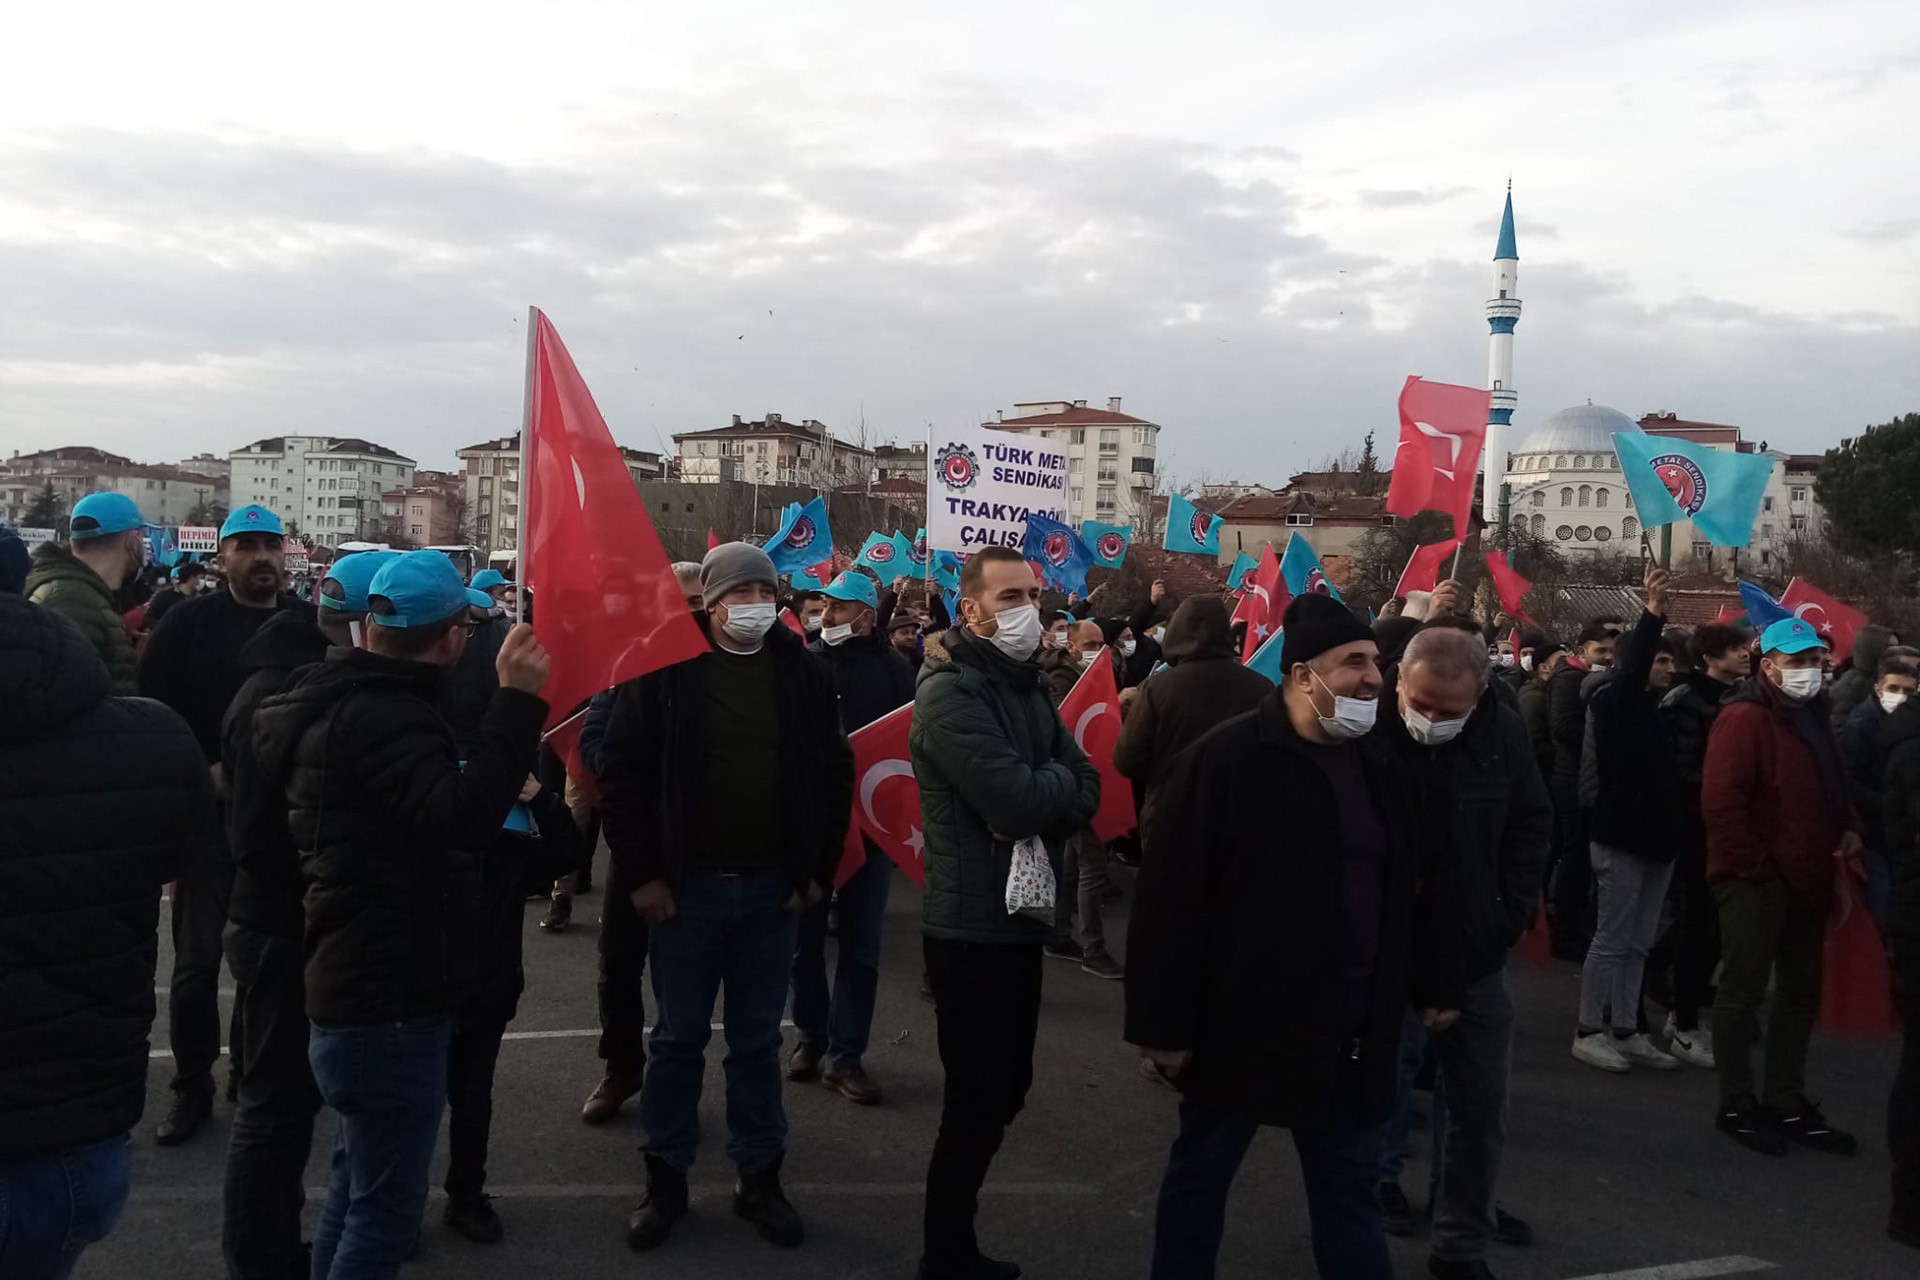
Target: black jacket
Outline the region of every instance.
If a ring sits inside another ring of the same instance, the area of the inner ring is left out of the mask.
[[[1358,1038],[1340,1016],[1343,870],[1332,788],[1288,718],[1281,691],[1275,690],[1252,712],[1227,721],[1177,757],[1163,787],[1142,860],[1129,937],[1125,1039],[1143,1047],[1194,1052],[1179,1087],[1190,1098],[1251,1110],[1264,1123],[1309,1128],[1324,1124],[1344,1090],[1357,1086],[1362,1124],[1386,1118],[1396,1097],[1400,1035],[1408,1007],[1458,1008],[1464,977],[1459,916],[1448,902],[1447,832],[1430,817],[1439,808],[1432,769],[1409,770],[1386,741],[1370,735],[1356,744],[1391,845],[1384,878],[1380,944],[1369,1011]]]
[[[0,593],[0,1165],[122,1135],[139,1121],[145,1104],[161,887],[213,840],[211,783],[187,725],[172,711],[149,700],[110,697],[111,679],[99,652],[68,619],[14,595]]]
[[[1169,624],[1164,648],[1171,667],[1143,685],[1126,717],[1114,750],[1115,768],[1144,791],[1140,819],[1143,840],[1155,816],[1156,793],[1176,755],[1223,722],[1255,708],[1274,689],[1271,680],[1243,666],[1234,655],[1226,606],[1217,596],[1191,598],[1180,605]]]
[[[537,836],[502,829],[482,860],[476,976],[458,1009],[460,1019],[478,1024],[512,1021],[525,986],[522,945],[527,898],[547,891],[555,880],[576,870],[584,859],[585,843],[559,791],[544,789],[528,804]]]
[[[325,661],[302,670],[284,692],[264,700],[254,715],[254,742],[264,782],[286,788],[289,828],[301,856],[305,890],[306,993],[309,1017],[326,1024],[365,1025],[448,1011],[470,985],[475,971],[479,854],[490,848],[533,766],[546,703],[505,687],[497,691],[480,728],[463,753],[437,707],[439,669],[352,649],[335,649]]]
[[[1855,706],[1841,726],[1837,735],[1847,776],[1849,796],[1862,821],[1864,843],[1869,850],[1884,851],[1887,846],[1884,791],[1887,757],[1882,742],[1883,727],[1890,717],[1870,691],[1868,696]]]
[[[851,636],[836,647],[818,639],[808,646],[809,652],[824,662],[832,677],[843,729],[850,734],[914,700],[915,671],[903,656],[893,650],[884,632],[863,636]]]
[[[503,617],[486,619],[469,637],[455,666],[444,674],[440,686],[440,707],[457,741],[464,743],[478,730],[495,691],[500,686],[495,663],[505,638],[513,624],[511,618]]]
[[[1888,921],[1889,941],[1902,953],[1920,949],[1920,700],[1912,699],[1885,720],[1880,731],[1887,760],[1883,794],[1884,837],[1892,873],[1892,891]]]
[[[620,685],[600,748],[604,832],[611,853],[610,892],[627,892],[660,878],[677,887],[692,844],[702,838],[701,802],[708,655],[704,654]],[[742,803],[774,804],[787,819],[791,835],[786,866],[796,892],[813,882],[830,891],[851,816],[853,758],[842,726],[832,674],[787,627],[775,625],[764,640],[776,659],[781,768],[778,779],[737,779]],[[703,632],[710,626],[705,612],[694,615]]]
[[[204,591],[169,611],[161,624],[152,631],[138,669],[137,684],[140,695],[155,698],[174,708],[189,722],[208,765],[221,757],[220,729],[227,708],[246,677],[240,657],[244,645],[277,610],[295,612],[311,625],[315,625],[315,606],[285,594],[273,610],[254,610],[235,601],[228,591]]]
[[[1722,701],[1736,686],[1722,683],[1703,672],[1696,671],[1678,679],[1661,703],[1661,715],[1666,724],[1675,764],[1693,805],[1697,810],[1708,738]]]
[[[286,788],[264,782],[253,746],[253,716],[264,699],[283,690],[296,669],[324,660],[329,644],[316,625],[292,610],[273,615],[241,650],[240,663],[247,676],[223,717],[221,761],[227,784],[226,825],[228,843],[236,865],[228,915],[233,924],[282,938],[299,940],[304,929],[303,883],[298,851],[287,825]]]
[[[1136,642],[1135,652],[1129,657],[1120,660],[1119,682],[1121,689],[1140,686],[1164,658],[1163,647],[1147,635],[1147,631],[1161,615],[1162,606],[1149,600],[1143,603],[1127,621]]]
[[[1588,667],[1569,658],[1548,678],[1548,720],[1553,750],[1553,777],[1560,782],[1574,781],[1579,777],[1582,760],[1587,705],[1581,695],[1582,684],[1592,672]]]
[[[1398,711],[1397,685],[1390,683],[1381,695],[1382,711],[1372,736],[1383,738],[1412,771],[1428,766],[1437,770],[1438,795],[1450,818],[1454,879],[1448,895],[1458,904],[1463,932],[1463,974],[1470,983],[1504,967],[1509,950],[1532,924],[1540,899],[1542,878],[1553,828],[1552,806],[1524,723],[1491,683],[1455,741],[1433,748],[1413,742]]]
[[[1592,841],[1653,861],[1670,861],[1689,846],[1690,815],[1696,809],[1680,770],[1666,721],[1659,712],[1664,693],[1649,693],[1646,687],[1666,618],[1644,611],[1631,631],[1620,635],[1612,677],[1594,691],[1589,704],[1597,787],[1589,825]]]

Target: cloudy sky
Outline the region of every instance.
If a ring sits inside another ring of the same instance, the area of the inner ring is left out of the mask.
[[[1486,283],[1503,186],[1513,176],[1525,307],[1515,350],[1521,426],[1586,398],[1635,414],[1668,408],[1809,452],[1920,403],[1920,7],[1907,0],[1322,5],[1269,0],[984,0],[941,6],[885,0],[489,3],[73,3],[13,13],[0,61],[0,451],[84,443],[161,461],[289,432],[360,434],[442,467],[456,448],[518,426],[526,304],[549,311],[623,444],[662,449],[669,435],[775,411],[903,439],[1028,399],[1125,397],[1125,408],[1162,423],[1166,471],[1274,482],[1377,427],[1390,440],[1403,375],[1484,383]]]

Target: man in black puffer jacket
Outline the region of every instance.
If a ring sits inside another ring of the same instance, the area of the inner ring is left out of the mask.
[[[1900,1010],[1904,1025],[1903,1050],[1888,1105],[1887,1138],[1893,1165],[1890,1237],[1920,1249],[1920,700],[1911,699],[1886,718],[1881,730],[1882,745],[1887,754],[1883,817],[1893,876],[1887,938],[1900,978]]]
[[[829,905],[827,897],[807,909],[800,920],[792,973],[792,1013],[798,1039],[785,1069],[789,1080],[806,1081],[816,1077],[857,1105],[877,1105],[882,1094],[862,1066],[875,1011],[883,922],[893,874],[893,861],[864,835],[865,860],[832,895],[838,904],[838,960],[829,990],[825,952]],[[912,667],[875,628],[878,600],[875,585],[861,573],[840,574],[823,593],[827,601],[820,638],[808,647],[829,669],[838,698],[841,724],[849,735],[912,702],[916,680]]]
[[[0,1204],[41,1205],[44,1211],[13,1213],[0,1233],[0,1275],[65,1275],[82,1247],[105,1237],[125,1204],[128,1188],[127,1135],[144,1108],[154,996],[159,889],[213,839],[211,784],[188,725],[157,702],[109,696],[113,681],[98,651],[70,621],[12,594],[0,594]]]
[[[363,552],[337,560],[320,583],[318,627],[294,610],[275,612],[240,650],[240,664],[248,673],[222,723],[221,765],[228,784],[227,830],[235,871],[224,943],[237,988],[237,1011],[244,1047],[238,1056],[245,1064],[229,1147],[225,1184],[222,1247],[231,1280],[281,1280],[307,1266],[300,1235],[305,1169],[321,1100],[308,1060],[309,1040],[304,981],[304,880],[288,821],[286,787],[263,780],[252,734],[255,713],[265,699],[282,691],[298,669],[324,660],[329,646],[353,648],[352,623],[364,624],[370,579],[396,552]]]
[[[470,595],[447,557],[423,550],[382,565],[369,586],[368,649],[333,650],[254,713],[254,742],[264,780],[285,785],[292,834],[305,877],[305,981],[311,1062],[322,1097],[340,1114],[340,1141],[313,1245],[313,1275],[328,1276],[336,1259],[356,1276],[393,1276],[415,1241],[427,1192],[428,1170],[446,1092],[452,1009],[476,971],[478,853],[491,847],[534,764],[545,705],[538,696],[548,661],[527,627],[516,627],[500,650],[500,689],[464,753],[437,708],[438,679],[460,656]]]

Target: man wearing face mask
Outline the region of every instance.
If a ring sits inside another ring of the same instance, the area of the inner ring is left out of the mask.
[[[925,828],[926,890],[923,907],[924,955],[936,1009],[939,1051],[946,1074],[942,1116],[927,1175],[921,1280],[1018,1280],[1020,1267],[981,1255],[974,1224],[979,1188],[1032,1082],[1041,988],[1042,947],[1051,934],[1049,923],[1006,911],[1005,894],[1015,842],[1037,837],[1055,858],[1063,841],[1091,820],[1099,805],[1100,777],[1057,715],[1034,657],[1040,641],[1039,587],[1020,552],[992,545],[973,554],[961,570],[961,624],[930,641],[916,692],[910,747]]]
[[[1212,1274],[1233,1177],[1261,1125],[1287,1126],[1301,1158],[1317,1273],[1329,1280],[1390,1280],[1392,1267],[1377,1201],[1378,1128],[1396,1106],[1401,1031],[1410,1005],[1432,1032],[1454,1025],[1463,990],[1462,908],[1451,902],[1450,832],[1431,818],[1446,805],[1426,770],[1412,770],[1384,735],[1373,734],[1383,684],[1369,627],[1331,597],[1309,593],[1293,599],[1283,619],[1283,683],[1251,713],[1229,720],[1180,755],[1157,791],[1131,926],[1125,1037],[1181,1091],[1180,1126],[1160,1189],[1151,1275],[1157,1280]],[[1483,644],[1470,664],[1476,686],[1486,670]]]
[[[781,1082],[781,1029],[801,912],[830,892],[851,813],[853,765],[831,672],[776,616],[776,574],[764,550],[733,542],[708,551],[702,565],[703,613],[695,615],[714,645],[708,653],[629,682],[618,690],[600,750],[604,827],[612,858],[609,893],[626,893],[649,930],[656,1015],[640,1097],[647,1189],[629,1220],[628,1244],[639,1251],[663,1244],[688,1208],[688,1178],[700,1141],[698,1111],[716,995],[725,987],[728,1154],[739,1171],[732,1206],[770,1243],[793,1247],[804,1240],[804,1225],[780,1185],[788,1132]]]
[[[87,495],[74,505],[70,520],[71,548],[48,541],[35,549],[24,587],[29,601],[63,615],[76,624],[106,663],[115,695],[133,694],[137,655],[123,620],[116,593],[137,574],[146,557],[145,524],[134,500],[115,492],[98,492]]]
[[[1041,651],[1037,664],[1047,678],[1049,695],[1056,708],[1063,702],[1084,672],[1096,661],[1108,655],[1104,633],[1099,623],[1091,620],[1071,623],[1058,649]]]
[[[1761,635],[1759,671],[1728,695],[1711,730],[1704,767],[1702,805],[1708,848],[1708,877],[1718,906],[1721,941],[1721,975],[1714,1008],[1713,1041],[1721,1095],[1717,1126],[1751,1150],[1783,1156],[1790,1142],[1837,1154],[1853,1154],[1854,1137],[1832,1128],[1804,1093],[1806,1054],[1818,1012],[1826,921],[1833,901],[1836,857],[1857,858],[1862,848],[1858,819],[1849,801],[1843,758],[1831,728],[1822,684],[1827,652],[1817,631],[1802,619],[1788,618],[1770,625]],[[1757,1089],[1752,1058],[1757,1041],[1764,1044],[1765,1074]],[[1762,1038],[1758,1011],[1767,1000],[1772,979],[1771,1015]]]
[[[893,874],[893,861],[865,836],[866,863],[831,895],[838,905],[838,964],[829,989],[825,952],[830,901],[825,895],[802,915],[792,965],[792,1011],[797,1040],[786,1066],[787,1079],[798,1082],[817,1080],[857,1105],[878,1105],[882,1092],[862,1066],[874,1016],[884,916]],[[912,701],[914,693],[913,668],[874,630],[878,604],[876,585],[862,573],[842,572],[826,589],[822,631],[810,649],[831,671],[843,727],[849,735]]]
[[[793,592],[791,604],[792,611],[802,624],[809,642],[819,635],[824,624],[823,620],[826,607],[826,597],[820,592],[812,589]]]
[[[1398,714],[1383,718],[1372,733],[1394,748],[1406,768],[1446,797],[1463,936],[1464,974],[1459,1021],[1446,1033],[1429,1037],[1417,1016],[1407,1013],[1400,1054],[1399,1098],[1393,1119],[1381,1130],[1379,1195],[1389,1226],[1412,1218],[1399,1182],[1409,1133],[1413,1085],[1430,1039],[1446,1101],[1445,1129],[1434,1136],[1442,1175],[1437,1188],[1430,1272],[1442,1278],[1489,1277],[1483,1255],[1495,1233],[1510,1241],[1531,1236],[1522,1222],[1496,1210],[1495,1191],[1504,1145],[1514,1009],[1504,969],[1509,951],[1532,923],[1552,830],[1552,808],[1523,723],[1494,688],[1478,636],[1455,628],[1431,625],[1412,638],[1382,697]]]
[[[1062,652],[1067,648],[1068,640],[1071,630],[1076,624],[1076,619],[1068,612],[1056,611],[1045,615],[1041,651],[1043,658],[1047,653]]]
[[[1848,770],[1850,795],[1864,825],[1865,863],[1867,878],[1866,895],[1875,920],[1884,928],[1891,886],[1890,863],[1884,821],[1884,784],[1887,756],[1882,737],[1888,718],[1912,697],[1916,689],[1916,668],[1910,660],[1891,655],[1881,660],[1870,696],[1855,706],[1840,728],[1839,735]]]

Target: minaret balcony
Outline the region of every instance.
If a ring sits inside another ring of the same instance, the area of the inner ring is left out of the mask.
[[[1486,301],[1485,314],[1489,319],[1502,318],[1518,319],[1522,313],[1521,301],[1516,298],[1497,298]]]

